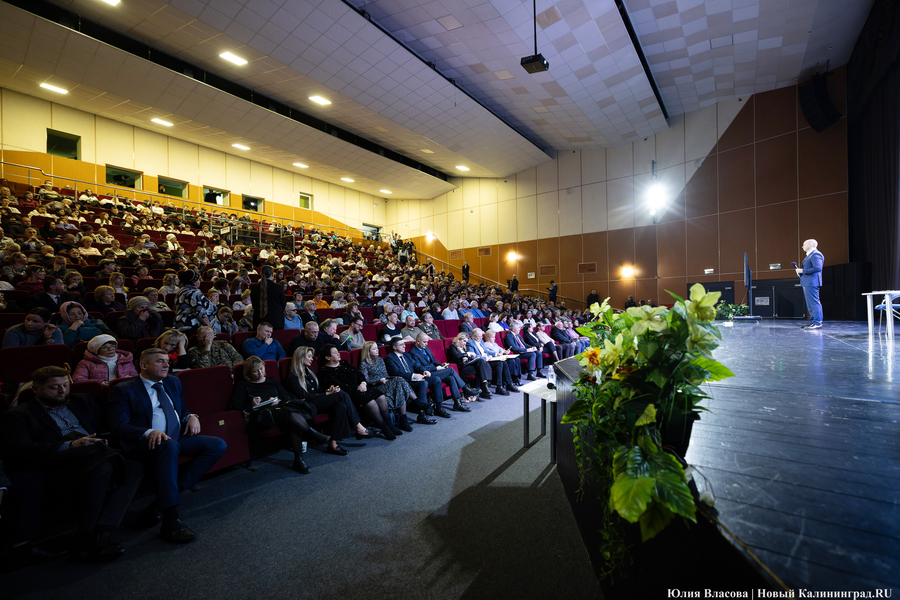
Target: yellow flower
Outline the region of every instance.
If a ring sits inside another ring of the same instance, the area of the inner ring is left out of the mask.
[[[628,314],[636,319],[631,328],[631,333],[635,338],[649,329],[653,331],[661,331],[667,328],[668,324],[665,317],[667,310],[665,307],[656,307],[643,306],[639,307],[631,307],[627,309]]]
[[[599,369],[602,366],[601,357],[603,350],[595,347],[587,348],[581,355],[581,357],[578,362],[589,371],[594,371]]]
[[[707,293],[702,285],[698,283],[690,289],[690,300],[684,301],[688,316],[698,321],[713,321],[716,313],[715,306],[721,296],[721,292],[711,292]]]
[[[610,297],[607,297],[602,304],[593,303],[589,308],[591,312],[595,317],[605,313],[611,309],[608,303]]]

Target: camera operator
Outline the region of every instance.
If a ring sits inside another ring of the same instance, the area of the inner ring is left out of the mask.
[[[145,296],[137,296],[130,299],[127,304],[127,312],[119,320],[117,326],[117,333],[120,339],[128,339],[135,343],[142,338],[156,338],[165,330],[165,326],[159,314],[151,308],[149,299]]]

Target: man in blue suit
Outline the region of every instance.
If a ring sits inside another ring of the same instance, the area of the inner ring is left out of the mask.
[[[388,353],[385,359],[385,365],[389,375],[402,377],[409,383],[418,398],[418,409],[419,413],[416,423],[434,425],[437,421],[432,416],[433,410],[427,399],[428,384],[423,374],[415,372],[415,364],[411,358],[405,356],[405,342],[399,336],[390,341],[392,351]]]
[[[537,379],[536,375],[543,377],[541,370],[543,367],[542,354],[536,347],[527,347],[521,335],[522,325],[521,321],[514,321],[505,337],[505,346],[514,353],[519,355],[520,359],[527,359],[527,375],[526,379],[533,381]]]
[[[443,365],[437,362],[428,346],[429,337],[421,331],[417,336],[415,345],[411,348],[408,355],[415,364],[414,370],[424,375],[435,397],[436,410],[435,414],[442,417],[441,412],[446,413],[442,406],[443,394],[442,383],[446,382],[450,388],[454,405],[452,410],[460,412],[470,412],[470,408],[463,406],[460,402],[462,392],[468,397],[478,396],[477,392],[467,387],[461,377],[451,368],[447,365]]]
[[[108,405],[111,430],[128,454],[154,471],[157,479],[156,507],[162,514],[161,536],[165,540],[174,543],[189,543],[197,536],[179,519],[180,489],[192,489],[207,471],[219,460],[226,450],[226,443],[220,438],[199,435],[200,427],[198,416],[190,413],[185,402],[180,381],[174,377],[168,377],[169,361],[164,349],[150,348],[141,353],[139,376],[117,386],[111,391]],[[178,462],[181,455],[195,457],[179,476]]]
[[[822,271],[824,264],[824,256],[817,250],[817,240],[809,239],[803,242],[802,248],[806,255],[802,262],[801,267],[796,269],[796,274],[800,276],[801,284],[809,314],[809,323],[801,327],[805,329],[818,329],[822,327],[823,317],[823,312],[819,296],[819,292],[822,285]]]

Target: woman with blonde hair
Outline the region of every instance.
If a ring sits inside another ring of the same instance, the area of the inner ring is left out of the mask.
[[[329,446],[330,453],[343,454],[338,450],[343,450],[336,441],[354,434],[359,439],[374,437],[372,433],[361,424],[356,410],[348,393],[335,386],[324,386],[312,367],[315,360],[315,351],[306,345],[295,349],[285,384],[287,388],[295,397],[305,400],[315,407],[318,412],[328,414],[332,421],[332,439]]]
[[[152,346],[165,350],[169,359],[170,371],[189,369],[191,366],[191,358],[187,352],[187,336],[175,329],[168,329],[158,336]]]
[[[118,293],[127,294],[129,290],[128,288],[124,286],[125,281],[125,277],[123,273],[119,272],[115,272],[110,275],[108,282],[109,287],[112,287],[115,292]]]
[[[492,395],[488,386],[492,376],[492,371],[488,363],[474,352],[468,349],[467,345],[469,337],[466,333],[459,333],[445,351],[449,362],[457,365],[461,376],[474,375],[479,383],[481,391],[478,398],[491,399]]]
[[[412,431],[406,416],[407,410],[407,402],[416,400],[416,395],[407,381],[400,376],[389,376],[384,362],[379,353],[379,349],[375,341],[366,341],[362,349],[359,369],[367,385],[382,392],[388,400],[388,406],[392,413],[398,428],[403,431]]]

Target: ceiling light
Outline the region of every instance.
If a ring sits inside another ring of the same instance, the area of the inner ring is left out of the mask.
[[[301,168],[308,168],[308,165],[306,165],[302,163],[297,162],[292,165]]]
[[[151,122],[161,125],[170,127],[173,126],[173,123],[165,121],[161,119],[155,118],[154,118],[150,120],[152,121]]]
[[[243,150],[250,150],[250,148],[246,146],[239,144],[236,143],[231,145],[234,147]]]
[[[105,2],[110,5],[115,6],[119,4],[120,0],[102,0]]]
[[[421,149],[421,152],[428,154],[434,154],[434,152],[428,149]]]
[[[320,96],[313,96],[308,98],[310,99],[310,100],[318,104],[323,105],[328,105],[332,103],[328,100]]]
[[[39,87],[62,94],[67,94],[68,90],[61,88],[45,83],[41,83]]]
[[[247,64],[247,61],[229,52],[221,53],[220,57],[233,63],[240,66]]]
[[[467,171],[471,170],[467,167],[465,166],[456,166],[456,170],[457,169],[461,171]]]
[[[622,267],[621,274],[623,278],[629,278],[633,277],[634,273],[634,269],[630,266]]]
[[[342,177],[341,180],[345,182],[352,183],[356,181],[354,180],[346,177]]]
[[[389,194],[393,193],[391,191],[383,189],[382,189],[378,191],[382,192],[381,193]]]

